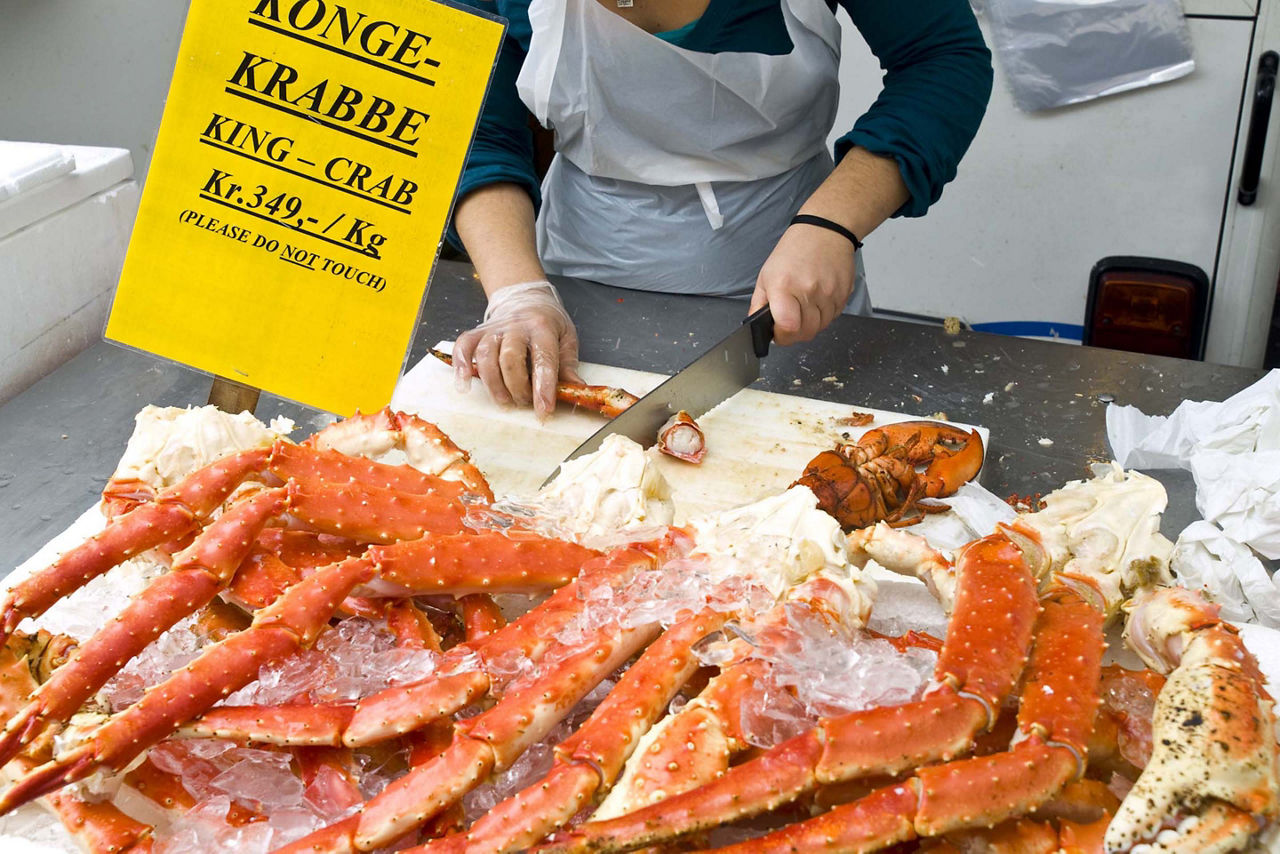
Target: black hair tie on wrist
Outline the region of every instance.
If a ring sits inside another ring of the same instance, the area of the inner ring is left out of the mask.
[[[790,225],[803,224],[811,225],[827,229],[841,235],[849,240],[854,245],[855,251],[862,248],[863,244],[853,232],[834,221],[818,216],[805,214],[798,214],[790,221]]]

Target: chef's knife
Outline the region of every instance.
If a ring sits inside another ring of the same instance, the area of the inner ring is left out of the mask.
[[[569,455],[564,462],[597,451],[608,436],[620,433],[646,447],[654,445],[660,427],[676,412],[683,410],[698,418],[757,379],[760,374],[760,359],[767,355],[773,332],[774,321],[767,305],[747,318],[740,327],[610,421]],[[558,466],[542,485],[545,486],[561,472]]]

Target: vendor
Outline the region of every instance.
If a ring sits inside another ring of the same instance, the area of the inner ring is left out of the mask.
[[[496,402],[552,410],[556,380],[577,382],[577,335],[546,274],[559,274],[642,290],[751,298],[750,311],[769,304],[779,344],[809,340],[843,311],[866,314],[871,310],[857,247],[889,215],[922,216],[950,181],[979,124],[991,90],[991,59],[967,0],[839,0],[887,72],[879,99],[836,144],[835,164],[825,144],[837,113],[841,31],[835,17],[836,0],[466,0],[472,7],[507,18],[509,27],[462,181],[451,233],[468,251],[489,300],[483,324],[459,337],[455,349],[456,378],[464,389],[477,374]],[[540,189],[535,173],[530,114],[555,132],[556,155]]]

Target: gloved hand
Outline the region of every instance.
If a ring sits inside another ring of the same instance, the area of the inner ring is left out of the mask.
[[[578,338],[574,326],[553,286],[548,281],[535,281],[503,287],[492,294],[481,325],[457,337],[453,353],[456,386],[461,391],[467,391],[473,377],[478,376],[494,400],[501,405],[533,406],[540,418],[554,410],[557,381],[582,382],[576,371],[578,363]]]

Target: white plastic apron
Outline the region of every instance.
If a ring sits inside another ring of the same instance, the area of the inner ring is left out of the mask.
[[[645,290],[739,296],[751,294],[757,274],[793,215],[833,168],[826,144],[838,101],[839,27],[824,0],[780,0],[793,51],[781,57],[742,52],[710,54],[681,49],[644,31],[592,0],[532,0],[529,11],[534,36],[517,84],[521,98],[544,125],[555,128],[557,154],[544,182],[544,204],[538,220],[538,248],[547,271]],[[868,310],[860,258],[858,282],[848,310]]]

